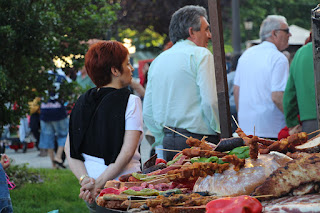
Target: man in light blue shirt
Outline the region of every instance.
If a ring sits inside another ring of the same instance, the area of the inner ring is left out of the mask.
[[[207,48],[209,39],[211,39],[211,34],[207,20],[206,10],[202,7],[189,5],[182,8],[175,12],[172,17],[169,28],[169,36],[174,45],[170,49],[165,51],[156,58],[151,64],[148,74],[148,81],[143,106],[143,115],[145,124],[155,137],[155,145],[160,145],[163,141],[163,148],[168,149],[180,150],[189,147],[186,143],[186,139],[165,129],[164,126],[168,126],[185,135],[200,139],[204,136],[209,136],[207,140],[213,143],[217,143],[220,138],[219,134],[220,130],[216,84],[213,56]],[[164,152],[164,156],[166,160],[171,160],[176,153]]]

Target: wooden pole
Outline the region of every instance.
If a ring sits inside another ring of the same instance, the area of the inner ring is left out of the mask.
[[[226,70],[225,54],[224,47],[223,33],[221,13],[220,4],[220,0],[208,0],[209,18],[212,36],[213,51],[215,68],[216,80],[217,91],[219,110],[219,116],[221,132],[221,137],[226,138],[231,137],[231,123],[230,110],[228,90]]]
[[[311,13],[312,29],[312,34],[313,50],[314,68],[315,86],[316,100],[317,118],[317,122],[318,126],[317,129],[319,129],[320,125],[320,4],[315,8],[313,9]]]

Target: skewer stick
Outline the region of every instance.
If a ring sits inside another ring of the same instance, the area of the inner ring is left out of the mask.
[[[320,131],[320,129],[317,130],[307,134],[308,135],[310,135]]]
[[[150,183],[160,180],[164,179],[163,180],[167,178],[168,177],[162,177],[160,178],[153,179],[151,180],[146,182],[148,183]]]
[[[232,114],[232,117],[237,127],[240,128],[236,120]]]
[[[168,127],[164,125],[164,127],[182,136],[188,139],[189,137],[186,136]]]
[[[174,165],[170,165],[170,167],[178,167],[176,168],[181,167],[183,166],[181,165],[176,165],[172,164]]]
[[[164,127],[176,133],[177,134],[179,134],[181,136],[187,138],[185,139],[191,138],[186,136],[187,135],[183,135],[183,134],[176,131],[171,128],[164,125]],[[207,143],[209,143],[214,144],[208,141],[205,142]],[[208,136],[204,136],[205,138]]]
[[[270,197],[275,195],[268,194],[270,195],[265,195],[253,196],[251,196],[255,198],[266,197]]]
[[[158,150],[160,150],[172,152],[182,152],[178,150],[165,149],[159,148],[155,148]]]
[[[128,200],[132,203],[146,203],[146,202],[145,198],[144,200]]]

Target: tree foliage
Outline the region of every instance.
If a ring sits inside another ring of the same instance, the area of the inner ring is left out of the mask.
[[[119,8],[119,4],[113,3],[103,0],[74,0],[70,1],[62,0],[0,0],[0,89],[0,128],[6,124],[16,124],[21,116],[28,112],[28,101],[32,101],[35,96],[44,97],[44,92],[51,83],[45,73],[50,69],[56,69],[52,59],[57,56],[61,58],[64,56],[84,54],[87,48],[85,41],[91,38],[105,38],[107,29],[116,21],[116,12]],[[73,58],[75,69],[83,65],[83,58]],[[15,102],[18,106],[18,110],[13,110],[12,106]]]
[[[158,48],[162,49],[164,44],[169,41],[169,25],[172,14],[177,10],[182,7],[186,5],[199,5],[208,8],[208,0],[181,0],[177,1],[165,0],[142,0],[138,1],[132,0],[121,0],[121,9],[118,13],[118,20],[116,25],[114,25],[114,28],[128,28],[137,31],[137,35],[138,39],[135,40],[134,43],[137,47],[141,46],[143,48],[147,47],[143,41],[146,40],[148,41],[153,39],[151,34],[147,35],[141,32],[146,32],[146,30],[150,30],[158,33],[157,38],[163,39],[163,43]],[[230,9],[227,8],[229,5],[228,1],[221,1],[221,6],[224,10],[228,11]],[[114,33],[118,30],[113,30]],[[118,34],[116,34],[115,37],[120,35]],[[160,45],[157,42],[156,45]],[[120,36],[119,39],[123,38]]]
[[[240,9],[241,25],[242,37],[245,38],[244,20],[253,20],[252,38],[250,39],[255,39],[259,38],[259,31],[260,25],[263,19],[268,15],[274,14],[281,15],[285,16],[289,25],[297,25],[306,29],[311,29],[311,10],[316,7],[319,2],[316,0],[275,0],[265,1],[245,0],[240,1]]]
[[[113,38],[119,40],[126,38],[131,38],[138,49],[162,48],[168,40],[168,28],[172,14],[178,9],[186,5],[201,5],[208,9],[208,0],[181,0],[177,1],[167,0],[76,0],[69,1],[64,0],[0,0],[0,123],[0,128],[7,123],[17,123],[19,117],[28,111],[27,102],[32,100],[36,96],[42,96],[50,83],[44,73],[49,69],[55,69],[52,59],[56,57],[63,59],[64,56],[75,55],[83,55],[88,46],[83,42],[91,38],[108,39]],[[292,23],[310,30],[310,12],[319,2],[315,0],[271,0],[267,1],[247,0],[239,0],[240,6],[240,22],[242,41],[246,38],[244,27],[244,21],[248,19],[253,20],[253,28],[250,34],[251,39],[257,38],[261,22],[268,14],[278,14],[286,16],[290,26]],[[232,30],[231,0],[220,0],[225,44],[230,46]],[[83,66],[83,57],[72,57],[73,64],[76,69]],[[13,103],[18,103],[18,110],[12,111]],[[74,86],[69,86],[71,91]]]
[[[168,30],[171,17],[174,12],[185,5],[199,5],[208,9],[208,0],[181,0],[177,1],[167,0],[142,0],[138,1],[132,0],[121,0],[121,9],[118,13],[118,21],[114,28],[129,28],[141,32],[148,28],[153,27],[153,30],[163,36],[168,35]],[[249,19],[253,21],[253,28],[250,34],[251,38],[254,39],[258,38],[259,30],[261,22],[267,15],[274,14],[282,15],[286,17],[289,25],[294,24],[310,30],[310,23],[311,9],[315,7],[319,2],[316,0],[271,0],[267,1],[247,0],[238,0],[240,5],[240,25],[242,41],[245,41],[246,37],[244,26],[244,21]],[[225,45],[231,45],[232,23],[232,11],[231,6],[232,0],[220,0],[224,35]],[[139,39],[134,44],[139,46]],[[170,38],[166,37],[166,42]],[[112,30],[115,32],[118,30]]]

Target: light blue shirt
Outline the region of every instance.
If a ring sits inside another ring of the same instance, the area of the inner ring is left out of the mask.
[[[206,135],[215,135],[220,132],[220,128],[215,74],[213,56],[209,50],[203,47],[199,47],[189,40],[180,40],[174,46],[160,54],[151,64],[148,74],[148,81],[143,104],[143,116],[145,124],[155,137],[155,145],[161,144],[164,136],[163,129],[164,125],[173,127],[182,128],[194,133]]]

